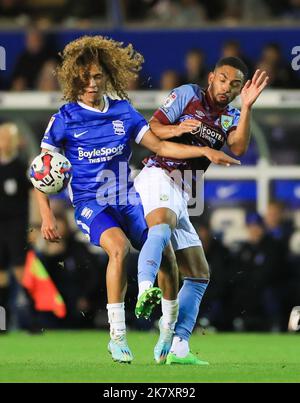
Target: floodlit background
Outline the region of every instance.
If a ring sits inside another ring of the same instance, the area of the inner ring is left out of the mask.
[[[105,276],[107,257],[100,248],[91,247],[74,225],[73,211],[66,194],[53,197],[51,202],[64,238],[60,244],[46,244],[39,235],[40,217],[30,195],[31,186],[25,178],[27,164],[39,151],[39,142],[51,116],[62,103],[56,78],[52,73],[59,61],[58,53],[70,41],[85,34],[102,34],[133,45],[146,59],[138,81],[132,82],[129,89],[133,105],[148,119],[173,87],[186,83],[195,83],[205,86],[207,75],[221,56],[240,56],[253,72],[257,68],[266,69],[270,77],[270,84],[253,109],[252,140],[241,167],[225,168],[210,167],[205,177],[205,210],[203,216],[192,218],[201,239],[211,268],[211,282],[201,306],[198,326],[205,329],[225,331],[253,331],[286,332],[292,307],[300,304],[300,56],[300,0],[122,0],[100,1],[84,0],[0,0],[0,90],[0,123],[13,122],[19,130],[20,140],[17,145],[20,158],[24,163],[18,172],[14,171],[10,180],[4,182],[1,176],[6,164],[0,158],[0,306],[6,307],[8,329],[57,328],[107,328]],[[67,315],[63,320],[50,312],[41,312],[34,318],[35,328],[31,328],[31,309],[19,284],[23,272],[25,253],[17,255],[5,243],[8,238],[14,238],[18,244],[26,235],[28,242],[27,249],[34,248],[66,303]],[[129,327],[136,329],[152,329],[160,313],[156,312],[152,321],[137,321],[133,313],[137,294],[136,271],[137,253],[132,251],[128,267],[129,285],[126,303]],[[139,170],[148,151],[135,145],[131,165]],[[5,134],[0,131],[0,157],[3,156]],[[16,184],[16,177],[21,178],[21,189]]]

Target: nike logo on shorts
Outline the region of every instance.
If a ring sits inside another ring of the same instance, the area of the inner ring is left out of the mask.
[[[85,132],[78,133],[74,133],[74,137],[77,138],[88,132],[89,131],[83,131]]]

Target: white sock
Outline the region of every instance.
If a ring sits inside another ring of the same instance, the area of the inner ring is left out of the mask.
[[[174,329],[178,316],[179,304],[177,299],[175,300],[167,300],[163,298],[162,299],[161,303],[162,309],[162,318],[163,325],[164,327]]]
[[[110,335],[112,339],[125,334],[126,333],[125,314],[125,306],[124,302],[122,303],[107,304],[108,316],[108,321],[110,325]]]
[[[144,292],[148,289],[152,287],[153,287],[153,283],[150,281],[141,281],[143,282],[139,283],[139,288],[138,299],[143,293]]]
[[[189,351],[189,346],[188,341],[184,340],[178,336],[174,336],[172,344],[171,349],[170,351],[178,357],[183,358],[187,356],[190,350]]]

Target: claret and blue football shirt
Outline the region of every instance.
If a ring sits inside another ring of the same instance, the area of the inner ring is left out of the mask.
[[[153,115],[162,123],[167,125],[174,124],[178,124],[187,119],[193,118],[202,122],[198,129],[191,132],[185,133],[181,136],[168,139],[168,141],[172,141],[178,143],[202,147],[207,146],[214,149],[219,150],[223,147],[231,131],[235,130],[238,124],[240,116],[240,111],[230,105],[226,106],[223,110],[218,110],[212,103],[206,90],[195,84],[186,84],[174,89],[166,99],[164,103]],[[148,167],[152,166],[161,167],[170,172],[176,169],[184,172],[185,170],[200,171],[206,171],[211,162],[206,157],[202,157],[193,159],[181,160],[156,156],[152,156],[143,161]]]

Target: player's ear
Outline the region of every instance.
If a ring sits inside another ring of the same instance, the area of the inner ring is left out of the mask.
[[[214,79],[215,75],[215,73],[214,72],[210,72],[208,76],[208,84],[211,85]]]

